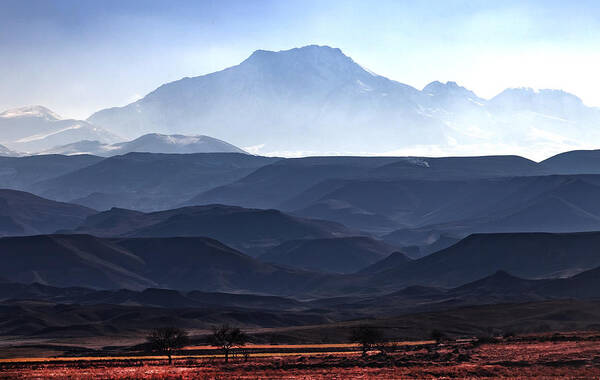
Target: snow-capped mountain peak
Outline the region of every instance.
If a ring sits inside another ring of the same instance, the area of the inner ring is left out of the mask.
[[[57,114],[45,107],[38,105],[32,106],[26,106],[8,110],[0,113],[0,118],[10,119],[11,118],[18,118],[29,117],[42,118],[48,120],[61,120],[62,118]]]
[[[101,128],[82,120],[64,119],[46,107],[37,105],[17,108],[0,113],[0,143],[12,150],[27,153],[36,153],[58,145],[62,145],[83,140],[97,140],[103,143],[114,143],[123,139]]]
[[[531,136],[537,136],[536,141],[547,141],[551,149],[557,149],[556,141],[590,141],[590,137],[598,135],[598,111],[581,105],[577,97],[562,92],[532,91],[524,91],[523,102],[508,92],[489,101],[454,82],[431,82],[421,91],[413,87],[369,72],[338,49],[326,46],[311,45],[282,51],[257,50],[241,63],[218,72],[180,80],[163,85],[141,99],[126,106],[102,110],[88,118],[91,123],[111,129],[129,138],[152,132],[192,135],[201,134],[221,137],[239,146],[261,146],[257,154],[292,155],[299,151],[315,153],[334,152],[345,154],[408,152],[414,147],[419,147],[419,152],[460,154],[486,148],[486,153],[530,152]],[[493,147],[502,147],[501,151],[488,149],[487,142]],[[516,149],[506,147],[520,145]]]
[[[459,85],[453,81],[449,81],[445,83],[438,81],[433,81],[423,88],[423,92],[428,95],[433,96],[444,96],[461,97],[475,99],[480,99],[475,93]]]
[[[207,136],[201,135],[190,136],[180,135],[167,135],[155,133],[151,133],[139,137],[131,141],[112,144],[103,144],[97,141],[93,141],[85,140],[52,148],[41,153],[44,154],[63,154],[70,155],[87,153],[102,156],[108,156],[119,155],[134,152],[159,153],[214,153],[218,152],[237,153],[246,153],[246,152],[224,141]]]

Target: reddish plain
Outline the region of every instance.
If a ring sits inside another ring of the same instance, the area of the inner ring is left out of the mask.
[[[226,365],[221,358],[178,358],[173,366],[166,366],[164,360],[142,360],[136,359],[118,360],[42,362],[35,363],[5,362],[0,365],[0,378],[55,379],[77,378],[94,379],[125,379],[132,378],[155,379],[261,379],[265,378],[288,379],[355,379],[438,378],[495,378],[499,377],[544,379],[551,378],[600,378],[600,340],[595,336],[570,336],[549,340],[550,336],[519,338],[484,344],[460,343],[407,347],[383,354],[374,352],[367,358],[362,358],[356,353],[330,353],[314,355],[295,354],[283,356],[274,353],[270,356],[250,357],[246,360],[239,357]]]

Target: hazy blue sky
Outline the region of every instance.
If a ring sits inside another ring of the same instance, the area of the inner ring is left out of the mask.
[[[485,97],[490,97],[507,87],[559,88],[579,95],[587,105],[600,106],[600,1],[454,1],[450,0],[432,1],[290,1],[182,1],[0,0],[0,110],[30,104],[43,104],[65,116],[83,118],[101,108],[129,103],[167,81],[204,74],[237,64],[257,49],[281,50],[311,44],[329,45],[340,48],[357,62],[377,73],[419,88],[434,80],[454,80]]]

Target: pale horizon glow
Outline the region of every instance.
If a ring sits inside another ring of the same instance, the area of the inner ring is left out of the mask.
[[[0,111],[27,105],[44,105],[63,117],[84,119],[94,112],[104,108],[125,105],[138,99],[162,84],[183,78],[207,74],[239,63],[257,49],[282,50],[313,44],[337,47],[361,65],[378,74],[420,89],[432,81],[454,81],[488,100],[506,88],[521,87],[560,89],[579,96],[587,106],[600,106],[600,77],[596,74],[600,63],[600,5],[591,1],[579,1],[574,4],[558,1],[506,1],[494,3],[487,1],[380,1],[374,5],[366,1],[181,1],[174,3],[163,1],[122,1],[84,2],[69,0],[46,1],[38,0],[5,0],[0,18],[0,67],[3,85],[0,94]]]

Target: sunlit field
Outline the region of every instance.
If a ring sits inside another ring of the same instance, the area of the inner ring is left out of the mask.
[[[222,379],[226,378],[245,379],[275,378],[282,379],[325,379],[360,378],[364,379],[399,378],[467,378],[471,377],[556,378],[597,378],[600,374],[600,337],[593,334],[565,335],[543,335],[502,339],[489,342],[448,342],[437,344],[430,342],[417,342],[384,350],[371,350],[367,357],[362,357],[353,345],[340,344],[332,345],[288,345],[276,346],[264,345],[248,346],[225,364],[221,355],[177,355],[172,366],[167,365],[164,357],[152,356],[53,358],[8,359],[1,362],[1,378],[43,378],[64,379],[68,378],[115,379],[137,378],[154,379],[164,378],[179,379]],[[298,352],[254,352],[241,354],[259,348],[273,350],[284,347]],[[346,349],[341,351],[309,352],[328,348]],[[200,350],[209,348],[200,346]]]

